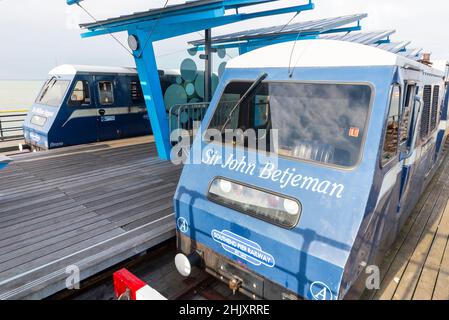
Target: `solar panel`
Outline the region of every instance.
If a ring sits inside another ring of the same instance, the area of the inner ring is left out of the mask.
[[[421,48],[413,48],[409,49],[404,50],[406,51],[400,52],[399,53],[399,54],[404,56],[408,58],[415,59],[419,59],[421,56],[421,52],[424,50]]]
[[[192,8],[199,6],[217,3],[221,3],[223,0],[191,0],[181,4],[177,4],[169,5],[163,8],[156,8],[141,12],[137,12],[127,15],[123,15],[115,18],[111,18],[91,23],[80,24],[81,28],[88,28],[102,27],[103,25],[120,22],[132,19],[141,19],[146,18],[151,19],[152,17],[157,18],[161,14],[168,13],[172,12],[176,10]]]
[[[369,45],[377,43],[382,40],[388,39],[388,37],[395,33],[395,30],[382,30],[384,31],[364,32],[353,32],[344,34],[340,34],[324,35],[320,36],[320,39],[325,39],[345,41]]]
[[[134,20],[144,19],[149,20],[158,18],[164,14],[176,14],[177,9],[178,10],[194,9],[198,7],[210,5],[211,6],[216,5],[217,8],[222,7],[226,9],[230,9],[276,1],[278,0],[229,0],[192,0],[179,4],[167,5],[167,7],[151,9],[141,12],[137,12],[130,14],[91,23],[80,24],[80,28],[88,28],[86,29],[101,27],[108,25]]]
[[[356,22],[357,22],[367,17],[367,14],[356,14],[354,15],[350,15],[302,22],[286,25],[288,26],[282,25],[255,29],[237,32],[218,36],[212,38],[212,44],[218,44],[243,41],[255,39],[261,39],[270,37],[274,37],[292,34],[318,34]],[[204,39],[189,42],[196,47],[204,44]]]
[[[406,47],[412,43],[410,41],[390,42],[389,39],[390,36],[395,33],[395,30],[383,30],[385,31],[363,32],[353,32],[345,34],[340,34],[324,35],[320,36],[320,39],[325,39],[345,41],[368,45],[387,51],[404,56],[411,59],[419,59],[421,53],[423,49],[419,48],[409,49]]]
[[[410,41],[401,41],[403,42],[398,42],[384,43],[377,45],[378,48],[394,53],[398,53],[405,50],[407,46],[412,42]]]

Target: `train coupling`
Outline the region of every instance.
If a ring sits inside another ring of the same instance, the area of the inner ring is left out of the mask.
[[[236,293],[241,287],[243,283],[243,282],[240,278],[236,277],[233,277],[228,283],[229,289],[232,290],[233,294],[235,295]]]

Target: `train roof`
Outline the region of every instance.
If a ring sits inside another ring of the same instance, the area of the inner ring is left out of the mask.
[[[229,61],[226,68],[283,68],[294,67],[298,68],[305,67],[346,67],[369,66],[397,66],[408,67],[420,70],[443,77],[444,73],[439,70],[429,67],[421,63],[401,55],[386,51],[379,48],[361,44],[344,41],[332,40],[302,40],[289,42],[281,43],[261,48],[239,56]]]
[[[50,75],[75,75],[79,73],[90,73],[95,74],[93,73],[114,74],[130,74],[134,75],[138,73],[135,68],[129,67],[120,67],[102,66],[80,65],[72,65],[67,64],[56,67],[49,72]]]

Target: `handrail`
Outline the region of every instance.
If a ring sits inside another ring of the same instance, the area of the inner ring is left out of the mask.
[[[172,106],[169,111],[169,127],[170,133],[178,129],[181,129],[189,132],[192,136],[194,127],[193,126],[195,122],[201,122],[207,110],[209,103],[203,102],[198,103],[179,104]],[[172,143],[176,143],[178,141],[171,141]]]
[[[11,114],[18,113],[22,114],[25,113],[25,114],[29,111],[26,109],[16,109],[12,110],[0,110],[0,114]]]
[[[25,119],[27,114],[27,110],[2,110],[0,113],[0,142],[7,141],[18,140],[23,139],[23,123]]]

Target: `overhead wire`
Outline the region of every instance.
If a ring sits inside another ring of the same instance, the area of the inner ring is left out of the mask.
[[[108,34],[123,48],[126,52],[132,56],[134,56],[132,51],[124,44],[115,36],[110,32],[108,30]],[[99,22],[87,9],[78,2],[76,4],[90,17],[97,23],[104,28],[107,30],[109,29],[104,25]]]
[[[90,13],[87,9],[78,2],[77,5],[92,19],[98,24],[105,29],[112,38],[129,54],[134,57],[134,53],[124,44],[112,33],[108,30],[109,28],[105,25],[101,23],[96,19],[94,15]],[[160,19],[162,15],[162,11],[161,10],[158,17],[154,20],[156,20],[149,34],[147,39],[139,53],[138,58],[140,58],[143,53],[144,50],[148,44],[151,38],[151,37],[159,23]],[[166,0],[164,5],[162,9],[165,9],[168,5],[170,0]]]

